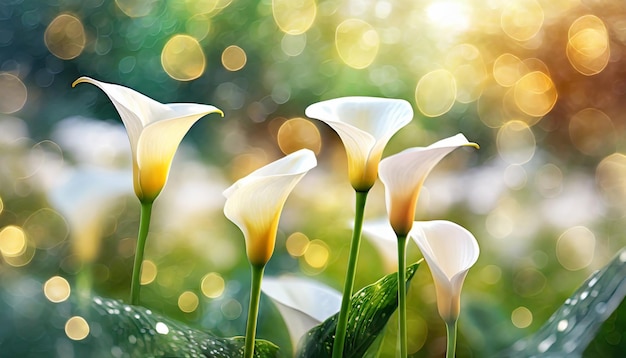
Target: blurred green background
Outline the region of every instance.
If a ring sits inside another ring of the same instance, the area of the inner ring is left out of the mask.
[[[85,289],[102,296],[127,300],[140,204],[132,194],[129,146],[120,119],[106,96],[93,86],[70,86],[81,75],[130,87],[162,102],[192,102],[212,104],[223,110],[226,117],[211,116],[196,123],[177,152],[167,186],[156,202],[144,267],[142,301],[147,308],[223,336],[243,335],[250,283],[242,233],[222,215],[222,191],[237,179],[285,154],[306,146],[317,152],[319,165],[297,186],[285,206],[274,256],[265,274],[307,276],[341,290],[347,261],[354,195],[348,181],[344,149],[336,134],[320,122],[304,118],[304,109],[311,103],[340,96],[359,95],[404,98],[413,104],[416,119],[390,140],[385,156],[413,146],[423,146],[460,132],[482,147],[479,151],[461,149],[451,154],[431,173],[420,196],[416,220],[448,219],[466,226],[478,239],[482,254],[464,284],[458,357],[484,357],[537,330],[592,271],[602,267],[624,244],[626,204],[625,104],[626,86],[626,4],[618,0],[412,1],[374,0],[345,1],[283,0],[254,2],[221,0],[149,1],[131,0],[0,0],[0,283],[6,288],[17,282],[47,282],[49,300],[63,299],[64,293]],[[409,289],[409,349],[415,357],[440,357],[445,350],[445,328],[436,312],[434,290],[428,269],[423,264]],[[626,350],[626,324],[623,304],[605,325],[586,353],[590,356],[618,356]],[[363,240],[356,284],[360,288],[393,271],[396,262],[367,237]],[[262,298],[258,337],[275,341],[289,357],[290,343],[279,315],[266,296]],[[366,220],[385,216],[383,185],[377,182],[368,199]],[[394,351],[396,326],[393,316],[382,344],[386,352]],[[410,244],[409,263],[421,258],[415,245]]]

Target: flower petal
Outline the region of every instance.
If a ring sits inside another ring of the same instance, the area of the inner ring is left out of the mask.
[[[294,349],[302,336],[312,328],[339,311],[341,303],[341,293],[328,286],[311,279],[292,277],[265,277],[262,283],[262,291],[271,298],[276,305],[289,331]]]
[[[376,179],[378,164],[384,148],[391,137],[401,128],[410,122],[413,116],[413,111],[411,106],[406,100],[370,97],[343,97],[315,103],[307,107],[305,111],[306,115],[324,122],[337,132],[345,146],[349,164],[350,179],[355,189],[369,189]]]
[[[365,237],[371,241],[374,246],[380,253],[385,263],[386,268],[389,273],[397,270],[397,252],[398,240],[396,235],[387,218],[378,218],[380,219],[365,221],[363,224],[362,230]]]
[[[415,208],[419,193],[426,178],[433,168],[448,154],[460,146],[478,146],[468,141],[462,133],[457,135],[441,140],[427,147],[418,147],[410,148],[382,160],[379,167],[379,176],[385,187],[387,208],[392,226],[398,234],[406,235],[410,229],[414,218]]]
[[[190,103],[166,104],[172,109],[172,113],[178,116],[151,123],[144,128],[137,142],[136,155],[136,163],[138,171],[136,180],[141,192],[141,196],[147,199],[156,197],[164,186],[167,179],[173,158],[183,138],[192,126],[202,117],[211,113],[223,113],[218,108],[208,105]]]
[[[303,176],[317,164],[314,153],[307,149],[302,149],[276,161],[262,168],[239,180],[223,192],[227,199],[224,209],[225,216],[236,224],[245,235],[248,258],[252,264],[265,264],[272,255],[274,248],[276,231],[281,212],[288,195]]]
[[[449,221],[440,220],[436,221],[415,222],[409,234],[418,245],[431,271],[437,290],[438,307],[441,316],[446,320],[458,317],[460,294],[465,277],[468,271],[477,261],[479,254],[479,247],[476,239],[468,230],[457,224]]]

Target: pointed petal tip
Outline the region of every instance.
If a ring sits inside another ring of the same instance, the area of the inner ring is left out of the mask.
[[[74,81],[71,85],[72,88],[74,88],[77,84],[85,82],[91,82],[92,80],[91,78],[84,76],[82,76]]]

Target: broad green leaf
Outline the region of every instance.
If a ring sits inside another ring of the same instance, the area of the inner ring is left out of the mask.
[[[23,276],[17,283],[8,287],[3,285],[0,295],[0,355],[14,357],[127,357],[204,357],[227,358],[243,356],[244,344],[244,337],[221,338],[160,315],[146,308],[124,304],[120,301],[98,297],[80,297],[75,293],[66,301],[58,303],[51,302],[44,297],[41,283]],[[268,341],[256,340],[255,358],[278,357],[278,347]],[[65,328],[70,317],[81,317],[75,327]]]
[[[362,358],[370,346],[376,339],[397,307],[398,295],[397,284],[398,286],[397,273],[392,273],[372,284],[365,287],[353,295],[348,320],[347,333],[343,358]],[[335,314],[319,325],[310,330],[301,340],[296,357],[322,358],[331,356],[333,346],[338,314]],[[406,276],[408,285],[419,265],[419,262],[408,267]]]
[[[622,249],[608,265],[591,275],[583,284],[550,318],[538,332],[517,342],[506,352],[501,356],[512,357],[580,357],[603,323],[621,303],[626,295],[626,249]]]

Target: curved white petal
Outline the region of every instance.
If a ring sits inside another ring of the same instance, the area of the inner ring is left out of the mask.
[[[224,208],[225,216],[238,226],[245,235],[248,258],[252,264],[265,264],[272,255],[274,248],[276,231],[281,212],[287,197],[295,186],[308,171],[317,165],[314,153],[307,149],[302,149],[265,166],[236,182],[223,192],[227,199]]]
[[[437,291],[437,297],[439,313],[446,320],[455,320],[458,316],[460,305],[460,295],[464,279],[468,271],[477,261],[480,250],[476,239],[467,229],[453,222],[441,220],[435,221],[416,221],[409,235],[417,244],[430,268]]]
[[[71,86],[85,82],[97,86],[107,95],[116,108],[127,131],[131,146],[133,158],[135,191],[140,200],[154,200],[161,190],[167,179],[171,162],[178,147],[184,136],[195,122],[205,115],[212,113],[220,113],[223,117],[223,112],[214,106],[191,103],[183,103],[163,104],[129,88],[119,85],[103,82],[87,77],[80,77]]]
[[[387,209],[392,226],[398,234],[406,235],[410,229],[414,218],[415,208],[419,193],[426,178],[431,171],[444,157],[455,149],[462,146],[478,146],[474,143],[469,142],[463,134],[458,134],[434,143],[427,147],[420,147],[410,148],[382,160],[379,167],[379,176],[385,187]]]
[[[406,100],[370,97],[343,97],[315,103],[307,107],[305,111],[306,115],[324,122],[337,132],[345,146],[348,159],[350,180],[355,189],[369,189],[376,179],[378,164],[384,148],[391,137],[400,129],[409,123],[414,115],[411,105]]]
[[[339,311],[341,303],[341,293],[330,287],[311,279],[291,277],[265,277],[262,283],[262,291],[272,299],[281,314],[289,332],[292,342],[293,347],[295,350],[301,337],[311,329]]]
[[[192,126],[202,117],[211,113],[222,113],[219,109],[213,106],[189,103],[191,104],[183,104],[167,105],[176,108],[175,113],[182,115],[148,124],[143,130],[138,140],[136,152],[136,163],[138,170],[137,180],[141,191],[141,196],[151,196],[156,197],[165,184],[173,158],[183,138]]]

